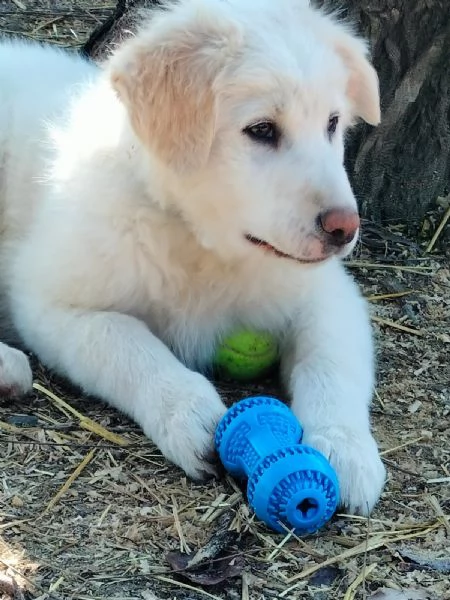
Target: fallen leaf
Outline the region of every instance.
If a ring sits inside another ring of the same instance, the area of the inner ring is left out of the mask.
[[[241,575],[245,565],[244,557],[240,556],[221,556],[237,538],[237,533],[228,530],[234,515],[230,510],[217,521],[217,529],[206,544],[194,553],[188,554],[178,551],[173,551],[167,554],[166,559],[174,571],[181,574],[190,581],[203,585],[215,585],[233,577]]]
[[[398,550],[399,554],[404,558],[421,567],[434,570],[446,574],[450,574],[450,558],[437,557],[433,552],[418,552],[405,547]]]
[[[235,542],[237,538],[237,533],[233,531],[229,531],[229,527],[234,517],[233,511],[226,511],[217,521],[217,528],[205,545],[194,553],[188,554],[176,551],[168,553],[166,558],[174,570],[179,571],[188,569],[214,559],[227,550],[231,544]]]
[[[205,586],[213,586],[228,580],[233,577],[236,577],[241,575],[245,566],[245,559],[241,556],[235,556],[231,557],[226,557],[209,562],[198,567],[180,572],[182,576],[192,582]]]

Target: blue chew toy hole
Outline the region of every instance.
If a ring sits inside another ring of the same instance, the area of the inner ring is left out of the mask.
[[[297,506],[297,510],[299,513],[299,518],[305,520],[314,519],[317,515],[319,508],[319,503],[313,498],[304,498]]]

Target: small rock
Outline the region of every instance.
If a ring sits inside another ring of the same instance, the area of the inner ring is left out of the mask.
[[[37,427],[39,423],[38,418],[34,415],[22,415],[16,414],[18,415],[12,415],[7,418],[7,423],[17,427],[25,427],[23,428],[32,427]]]
[[[408,408],[409,413],[413,414],[417,412],[422,405],[422,402],[419,400],[417,400],[411,404]]]
[[[20,508],[24,506],[24,501],[18,496],[16,495],[11,498],[11,505],[15,508]]]

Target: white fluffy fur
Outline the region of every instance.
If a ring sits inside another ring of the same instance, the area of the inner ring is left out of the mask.
[[[23,342],[46,364],[131,416],[169,459],[195,477],[212,468],[207,460],[217,422],[225,410],[217,391],[201,373],[222,336],[241,326],[263,328],[278,334],[283,350],[283,373],[294,411],[305,427],[305,441],[324,452],[337,470],[342,490],[342,504],[351,511],[367,513],[378,499],[386,475],[369,426],[369,406],[373,385],[373,351],[366,305],[338,259],[353,247],[353,242],[332,253],[316,230],[318,212],[333,208],[357,208],[342,164],[344,130],[358,116],[376,125],[380,117],[377,78],[366,58],[365,45],[327,16],[313,10],[302,0],[183,0],[169,10],[156,14],[100,68],[57,50],[16,41],[0,44],[0,274],[11,316]],[[22,353],[0,344],[0,387],[19,392],[30,387],[31,371]],[[278,148],[267,148],[243,135],[242,128],[265,119],[276,119],[284,133]],[[247,232],[300,259],[282,258],[248,242]],[[332,143],[325,134],[330,113],[340,112],[340,126]]]

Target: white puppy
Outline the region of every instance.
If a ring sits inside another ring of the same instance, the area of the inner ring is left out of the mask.
[[[305,428],[305,442],[325,452],[338,472],[344,507],[366,514],[378,499],[386,475],[369,424],[369,406],[373,385],[373,351],[366,305],[340,263],[356,242],[359,225],[356,204],[343,165],[344,130],[358,117],[375,125],[379,120],[378,80],[366,57],[366,46],[339,24],[299,0],[184,0],[155,14],[136,36],[125,42],[101,68],[55,49],[17,42],[0,44],[0,161],[1,237],[0,270],[5,302],[21,340],[49,366],[132,417],[168,458],[196,478],[209,471],[214,429],[225,408],[213,385],[202,375],[220,338],[239,327],[264,328],[279,336],[282,347],[282,369],[294,411]],[[31,386],[31,372],[23,354],[1,345],[0,382],[6,390],[20,392]]]

